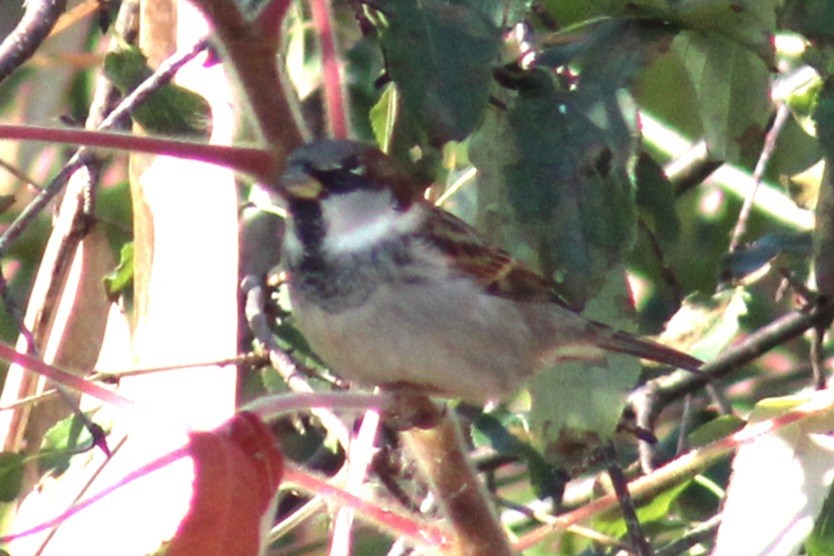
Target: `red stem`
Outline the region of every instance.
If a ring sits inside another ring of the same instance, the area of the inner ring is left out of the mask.
[[[287,463],[283,480],[297,485],[306,491],[320,495],[336,503],[337,506],[347,506],[354,509],[358,513],[378,524],[401,536],[405,536],[414,541],[434,549],[441,549],[448,544],[448,535],[438,528],[427,523],[422,523],[415,518],[401,514],[389,508],[385,508],[348,493],[305,471]]]
[[[319,38],[322,56],[324,99],[325,107],[328,118],[329,133],[332,138],[341,139],[348,138],[349,133],[346,114],[344,93],[338,55],[331,23],[332,18],[328,0],[310,0],[312,19]]]
[[[196,143],[176,139],[148,137],[116,133],[75,129],[57,129],[40,127],[0,124],[0,138],[49,142],[90,147],[121,150],[173,156],[206,162],[228,167],[240,172],[249,174],[268,183],[274,182],[278,172],[276,160],[273,155],[263,149],[250,147],[234,147]]]
[[[112,392],[94,383],[50,365],[30,355],[17,352],[14,347],[0,342],[0,359],[16,364],[56,382],[104,401],[123,408],[137,407],[136,402]]]

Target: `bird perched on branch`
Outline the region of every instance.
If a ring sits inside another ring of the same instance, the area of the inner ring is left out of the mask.
[[[400,170],[394,160],[372,146],[348,140],[325,140],[302,146],[290,156],[279,186],[290,215],[283,248],[283,259],[288,272],[288,285],[296,324],[319,355],[342,377],[368,385],[415,388],[428,394],[459,398],[478,403],[503,398],[517,390],[530,375],[565,359],[597,360],[610,350],[697,372],[702,362],[679,351],[621,332],[572,312],[555,300],[550,282],[486,242],[465,222],[422,199],[422,188]]]

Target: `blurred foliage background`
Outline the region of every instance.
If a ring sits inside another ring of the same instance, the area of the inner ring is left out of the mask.
[[[726,355],[780,317],[828,300],[833,285],[830,218],[824,201],[833,183],[824,163],[834,154],[833,62],[834,4],[826,0],[375,0],[333,0],[331,7],[353,137],[378,144],[429,186],[428,196],[478,228],[487,237],[556,282],[558,295],[572,308],[619,328],[651,336],[708,362]],[[517,536],[535,530],[558,512],[582,506],[606,488],[591,454],[613,437],[622,467],[633,477],[638,471],[635,435],[614,433],[634,391],[669,373],[667,369],[645,368],[630,358],[613,357],[602,365],[570,364],[536,377],[516,398],[489,409],[458,406],[473,457],[487,477],[505,525]],[[805,394],[825,381],[813,378],[812,363],[829,367],[829,346],[813,334],[796,334],[760,357],[722,370],[719,399],[699,388],[677,390],[656,409],[654,467],[671,460],[680,450],[723,438],[739,428],[760,399]],[[102,70],[124,94],[152,71],[125,61],[142,55],[130,47],[104,58],[114,30],[88,16],[47,41],[27,63],[0,83],[0,117],[3,121],[51,127],[77,125],[86,118],[96,76]],[[732,466],[726,456],[642,501],[637,513],[652,544],[664,554],[710,554]],[[328,111],[322,92],[323,60],[309,4],[296,1],[288,10],[280,52],[306,124],[315,137],[326,134]],[[4,140],[0,145],[0,200],[10,200],[0,219],[8,224],[66,159],[67,147]],[[105,228],[117,261],[132,233],[131,206],[125,157],[108,155],[95,205],[95,220]],[[344,463],[344,451],[316,418],[303,417],[274,426],[288,456],[315,469],[332,473]],[[133,119],[154,134],[203,138],[209,114],[194,93],[172,89],[145,108],[146,117],[173,111],[159,126],[135,112]],[[1,262],[13,296],[23,307],[51,225],[48,213],[35,219]],[[627,525],[611,511],[587,523],[600,535],[564,533],[523,552],[527,554],[599,554],[616,552]],[[375,468],[374,488],[417,503],[424,491],[388,435],[383,434],[381,453],[392,460]],[[278,287],[270,307],[275,339],[302,367],[327,372],[292,326],[291,310]],[[274,553],[324,553],[329,519],[323,510],[308,524],[277,539]],[[257,268],[262,280],[279,253],[275,220],[265,227],[272,240],[266,247],[243,232],[244,268]],[[261,365],[241,378],[241,398],[250,399],[288,389],[270,365]],[[356,554],[396,553],[387,535],[366,527],[355,534]],[[814,542],[792,548],[811,554],[832,553],[834,546],[818,525]],[[246,178],[240,178],[240,205],[251,207],[263,190]],[[0,4],[0,35],[6,36],[20,6]],[[0,312],[0,337],[9,344],[18,337],[14,320]],[[292,492],[282,500],[278,522],[307,499]],[[829,517],[822,503],[801,508],[819,525]],[[122,265],[121,290],[110,292],[114,300],[129,293],[130,270]],[[241,329],[241,351],[253,350],[251,332]],[[264,222],[243,211],[245,227]],[[252,18],[263,6],[240,3]],[[736,416],[718,415],[721,398]],[[327,382],[312,378],[314,388],[327,388]],[[808,328],[827,329],[823,318]],[[243,123],[241,142],[251,134]]]

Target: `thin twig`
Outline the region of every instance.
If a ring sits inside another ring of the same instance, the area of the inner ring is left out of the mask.
[[[789,313],[759,329],[712,361],[702,367],[702,375],[678,371],[651,381],[638,389],[637,396],[646,395],[647,401],[636,408],[639,426],[646,426],[642,423],[653,423],[656,417],[669,403],[701,388],[707,383],[703,375],[708,375],[717,379],[730,373],[784,342],[799,336],[809,329],[824,323],[829,323],[834,313],[834,306],[830,303],[820,303],[803,312],[797,311]]]
[[[349,493],[357,495],[361,492],[368,470],[373,460],[374,444],[380,425],[380,412],[371,410],[365,413],[358,433],[348,447],[347,466],[347,477],[344,488]],[[329,556],[349,556],[351,552],[351,530],[353,525],[355,512],[351,507],[340,507],[336,515],[330,543]]]
[[[813,383],[814,389],[821,390],[826,387],[826,375],[824,365],[823,343],[826,331],[826,327],[816,326],[813,330],[809,356],[812,371]]]
[[[273,365],[291,390],[297,392],[314,392],[312,388],[303,377],[290,357],[282,351],[273,336],[264,310],[266,294],[260,280],[253,276],[247,276],[242,280],[241,289],[245,299],[244,312],[251,331],[255,338],[264,348],[268,353]],[[311,411],[328,431],[335,436],[341,445],[346,449],[349,445],[350,433],[343,421],[333,412],[322,407]]]
[[[101,463],[87,479],[78,491],[68,506],[74,507],[80,504],[82,499],[88,492],[92,485],[105,469],[111,460],[108,454],[108,458],[101,462]],[[49,543],[57,532],[59,528],[66,520],[57,521],[49,530],[35,554],[40,556],[47,548]],[[124,445],[127,440],[128,436],[123,436],[114,446],[112,452],[114,454],[118,452]]]
[[[48,36],[60,16],[66,8],[66,0],[30,0],[23,3],[25,11],[23,16],[14,29],[0,44],[0,83],[35,53],[41,44]]]
[[[745,199],[732,233],[728,249],[731,254],[736,250],[747,227],[754,203],[755,197],[763,178],[768,163],[773,155],[778,137],[788,119],[790,111],[786,103],[781,103],[778,107],[774,121],[767,133],[761,153],[753,172],[753,185]]]
[[[701,543],[714,537],[722,519],[722,515],[718,514],[701,523],[677,539],[662,547],[656,551],[655,556],[677,556],[684,553],[697,544]]]
[[[687,480],[746,443],[751,442],[762,436],[822,415],[829,413],[834,405],[834,393],[830,389],[812,393],[808,401],[782,415],[769,420],[748,424],[745,428],[704,447],[695,449],[664,465],[650,475],[640,477],[630,482],[628,486],[632,497],[636,500],[643,500],[656,495],[669,487]],[[525,550],[542,541],[556,531],[564,530],[574,524],[583,522],[605,511],[613,509],[617,504],[616,495],[610,494],[596,499],[570,512],[557,516],[553,523],[526,534],[513,545],[516,550]]]
[[[616,458],[616,452],[612,441],[607,441],[600,449],[609,476],[620,506],[634,553],[638,556],[652,556],[653,552],[637,516],[634,503],[628,489],[628,482]]]
[[[38,214],[42,211],[52,198],[59,193],[71,175],[77,170],[91,161],[93,153],[90,149],[83,147],[78,149],[60,171],[20,214],[0,237],[0,256],[8,252],[10,247]],[[127,116],[150,95],[161,87],[170,82],[178,69],[199,54],[207,45],[206,39],[202,39],[186,51],[176,54],[164,62],[152,75],[129,94],[102,122],[98,129],[103,130],[110,129]]]

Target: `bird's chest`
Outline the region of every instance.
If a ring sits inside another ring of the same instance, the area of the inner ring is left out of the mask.
[[[336,314],[363,306],[381,286],[390,286],[399,283],[414,283],[427,279],[426,266],[413,256],[408,240],[396,239],[366,250],[342,253],[337,255],[312,257],[308,256],[290,260],[288,265],[290,294],[295,312],[302,313],[314,307],[330,314]]]
[[[337,264],[328,264],[322,261],[303,261],[289,268],[289,290],[292,304],[296,313],[303,312],[316,308],[332,314],[336,314],[365,303],[378,286],[378,278],[374,272],[365,267],[357,260],[345,260]]]

